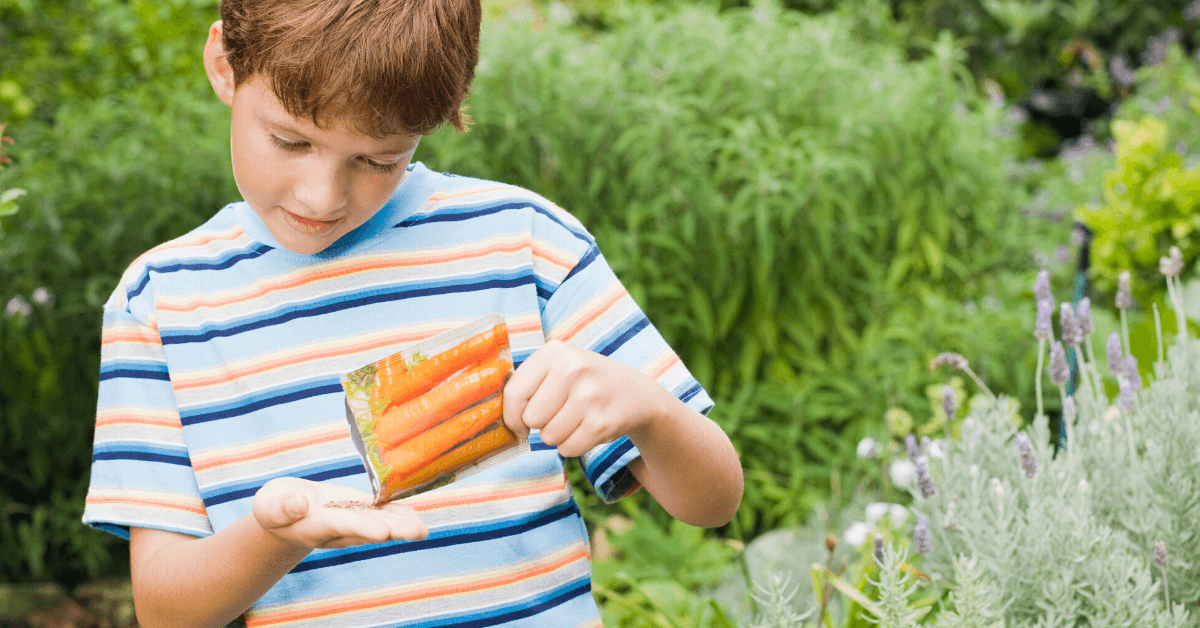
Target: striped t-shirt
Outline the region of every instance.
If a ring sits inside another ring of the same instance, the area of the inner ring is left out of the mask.
[[[145,527],[205,537],[250,514],[254,493],[269,480],[287,475],[372,490],[349,433],[339,376],[414,343],[493,312],[505,316],[515,365],[553,338],[603,354],[644,371],[696,411],[707,412],[713,403],[617,280],[589,234],[575,218],[533,193],[511,186],[435,173],[416,163],[391,199],[373,218],[317,256],[282,249],[246,203],[228,205],[202,226],[135,259],[105,307],[100,382],[92,472],[83,521],[128,538],[128,527]],[[429,538],[313,552],[249,609],[250,626],[594,626],[600,621],[591,593],[587,533],[556,450],[540,442],[534,433],[532,452],[456,483],[406,499],[429,527]],[[586,476],[607,501],[615,500],[637,487],[626,465],[639,454],[625,437],[581,458]]]

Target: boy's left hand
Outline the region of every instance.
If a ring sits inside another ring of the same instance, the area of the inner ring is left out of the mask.
[[[645,426],[660,412],[669,393],[644,373],[608,357],[552,339],[529,357],[514,373],[504,388],[503,416],[505,424],[519,435],[528,435],[531,429],[540,429],[540,439],[548,445],[555,446],[563,457],[578,457],[599,444],[611,442],[624,435],[632,435]]]

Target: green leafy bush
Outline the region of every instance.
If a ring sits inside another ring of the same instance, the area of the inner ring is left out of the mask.
[[[523,23],[496,22],[485,32],[483,61],[469,104],[476,123],[468,135],[441,134],[427,139],[422,157],[435,168],[520,184],[538,191],[578,215],[596,235],[615,270],[700,380],[722,400],[716,415],[740,445],[750,482],[739,524],[747,535],[791,522],[822,496],[832,466],[852,475],[850,442],[876,428],[889,405],[924,409],[921,391],[931,376],[907,366],[927,360],[943,335],[971,337],[992,378],[1019,386],[1016,374],[1027,362],[1007,341],[1002,311],[972,318],[963,314],[963,302],[986,303],[1008,282],[1003,271],[1032,272],[1028,247],[1044,236],[1015,211],[1017,192],[1001,164],[1017,150],[1000,113],[976,95],[961,65],[961,51],[945,39],[922,61],[910,62],[898,46],[854,36],[856,22],[840,13],[811,17],[764,7],[723,13],[691,6],[661,17],[646,9],[624,9],[621,29],[586,37],[552,20],[536,35]]]

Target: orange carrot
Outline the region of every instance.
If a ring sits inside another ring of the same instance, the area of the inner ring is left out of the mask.
[[[515,443],[517,437],[506,427],[501,425],[484,433],[440,456],[409,474],[392,472],[384,480],[385,491],[391,495],[410,488],[422,485],[434,479],[450,474],[474,462],[480,457]]]
[[[392,403],[393,396],[390,391],[395,390],[398,380],[407,370],[402,358],[397,354],[381,360],[377,365],[375,384],[371,391],[369,399],[369,405],[375,418],[377,419],[384,413],[384,408]]]
[[[500,358],[487,361],[464,372],[441,385],[402,405],[390,407],[375,425],[374,433],[378,441],[391,446],[413,437],[452,416],[474,403],[499,390],[512,365],[509,361]]]
[[[381,376],[381,398],[389,399],[389,406],[397,405],[411,400],[461,369],[480,360],[500,346],[507,344],[508,338],[506,325],[502,323],[491,329],[476,335],[448,349],[417,364],[385,385]]]
[[[502,398],[498,394],[495,398],[467,410],[385,451],[383,456],[385,464],[398,474],[407,474],[430,462],[458,444],[474,436],[502,416]]]

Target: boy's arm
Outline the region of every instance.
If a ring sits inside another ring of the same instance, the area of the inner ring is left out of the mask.
[[[528,358],[514,374],[504,389],[504,420],[516,433],[527,434],[530,429],[539,429],[542,441],[557,448],[563,457],[577,457],[597,446],[627,435],[642,455],[628,467],[642,485],[673,517],[694,526],[717,527],[729,522],[741,501],[744,476],[734,447],[723,431],[711,420],[693,410],[644,373],[608,357],[555,340],[551,341]]]
[[[378,508],[350,508],[326,507],[328,501],[370,504],[373,496],[343,486],[282,477],[267,483],[254,497],[253,513],[209,537],[199,538],[156,529],[132,528],[130,538],[131,565],[136,613],[141,627],[181,626],[222,627],[246,610],[315,548],[333,548],[402,539],[423,539],[428,532],[414,510],[394,502]]]

